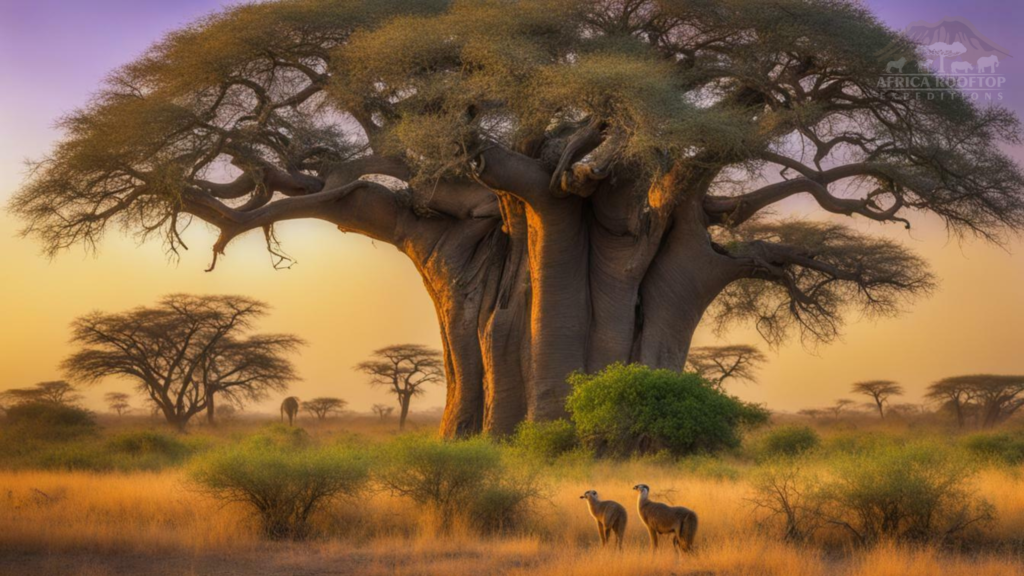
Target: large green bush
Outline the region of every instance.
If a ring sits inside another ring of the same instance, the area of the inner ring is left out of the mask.
[[[739,400],[714,389],[698,375],[662,369],[656,370],[637,364],[627,365],[615,364],[593,375],[575,373],[568,379],[573,388],[566,404],[582,440],[600,452],[607,451],[614,454],[647,453],[666,449],[677,455],[699,452],[710,452],[739,446],[741,427],[767,422],[768,414],[763,408]]]
[[[449,442],[429,437],[409,435],[398,438],[382,447],[380,462],[375,469],[378,482],[394,494],[405,496],[420,504],[428,506],[438,513],[443,527],[447,528],[458,517],[468,517],[486,530],[499,530],[516,524],[526,515],[529,504],[538,494],[531,473],[524,463],[518,462],[513,466],[505,463],[500,448],[483,438]]]
[[[368,460],[363,453],[343,448],[293,448],[276,446],[266,442],[245,442],[211,452],[194,460],[190,475],[199,488],[220,500],[243,503],[255,513],[266,536],[276,539],[305,537],[309,533],[311,517],[327,503],[338,497],[355,495],[368,478]]]
[[[761,452],[766,456],[795,456],[816,448],[821,444],[820,437],[813,429],[806,426],[780,426],[769,431],[760,439],[759,446]]]

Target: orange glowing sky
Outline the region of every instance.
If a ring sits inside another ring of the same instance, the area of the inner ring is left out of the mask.
[[[369,388],[351,367],[376,348],[393,343],[410,342],[441,346],[432,305],[412,264],[394,248],[314,222],[291,222],[280,225],[279,233],[285,248],[299,263],[288,271],[274,271],[259,235],[246,236],[234,242],[214,273],[205,273],[214,236],[197,223],[184,236],[191,249],[177,263],[168,261],[159,242],[142,245],[111,232],[95,257],[76,249],[51,262],[40,256],[37,244],[15,237],[20,224],[7,213],[0,213],[0,252],[3,256],[0,289],[0,390],[59,378],[58,362],[71,350],[66,342],[70,320],[93,309],[116,310],[149,303],[170,292],[241,293],[270,302],[275,310],[262,325],[263,330],[299,333],[311,343],[296,360],[304,380],[292,388],[301,399],[325,394],[348,399],[352,409],[366,411],[374,403],[392,401],[382,390]],[[851,316],[841,341],[809,351],[796,340],[769,354],[770,360],[757,385],[733,385],[732,392],[780,411],[832,404],[856,380],[882,378],[899,380],[909,390],[905,401],[920,402],[922,389],[938,378],[967,372],[1024,373],[1024,245],[1016,239],[1004,249],[974,241],[962,245],[948,239],[939,221],[917,218],[909,235],[900,227],[852,221],[858,228],[898,238],[929,260],[942,285],[935,295],[916,304],[900,317],[869,322]],[[0,108],[0,203],[4,204],[25,176],[20,160],[43,155],[57,135],[50,127],[54,118],[87,98],[107,70],[129,59],[163,31],[197,15],[189,11],[166,21],[146,21],[129,37],[105,41],[102,29],[91,30],[91,42],[120,42],[101,57],[66,55],[48,64],[73,70],[61,84],[43,78],[33,85],[14,62],[14,44],[0,42]],[[87,405],[100,410],[103,392],[129,387],[125,382],[109,382],[88,389]],[[438,386],[419,399],[413,410],[442,406],[445,391]],[[752,328],[730,332],[722,342],[761,343]],[[808,203],[795,201],[784,206],[784,213],[816,214]],[[695,345],[717,342],[706,330],[700,330]],[[272,410],[281,399],[273,399],[254,409]]]

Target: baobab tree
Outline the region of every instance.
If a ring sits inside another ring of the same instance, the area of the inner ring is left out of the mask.
[[[288,356],[302,346],[302,341],[292,335],[251,333],[257,320],[267,314],[268,307],[259,301],[239,296],[200,296],[177,294],[164,297],[155,306],[141,307],[118,313],[95,312],[76,319],[72,325],[72,342],[81,348],[65,360],[63,366],[71,378],[90,383],[117,376],[133,380],[139,392],[147,397],[171,425],[182,431],[194,415],[206,411],[212,424],[215,399],[219,396],[235,404],[262,399],[270,392],[284,390],[298,378]]]
[[[755,381],[757,370],[769,359],[755,347],[748,345],[727,345],[698,347],[691,349],[687,357],[685,368],[700,375],[719,390],[724,390],[724,382],[730,379],[748,381]]]
[[[850,390],[854,393],[861,394],[870,397],[874,406],[876,407],[881,419],[885,417],[884,407],[888,402],[891,397],[902,395],[904,392],[903,388],[895,382],[887,380],[874,380],[855,383]]]
[[[118,416],[122,416],[131,410],[130,401],[130,395],[123,392],[108,392],[104,397],[108,407],[111,411],[116,413]]]
[[[383,421],[392,414],[394,410],[394,406],[389,406],[382,404],[374,404],[372,407],[373,412],[378,415],[380,420]]]
[[[857,1],[815,0],[666,2],[659,0],[522,0],[506,2],[308,0],[241,4],[174,32],[112,75],[89,103],[61,121],[64,136],[11,201],[11,208],[50,255],[76,244],[92,248],[109,228],[162,238],[172,255],[182,247],[182,229],[197,218],[216,230],[210,269],[242,233],[261,230],[275,266],[289,265],[275,228],[282,221],[314,218],[394,246],[410,258],[436,306],[449,388],[441,430],[447,437],[483,431],[507,434],[521,421],[562,418],[570,371],[596,371],[617,360],[676,370],[685,365],[694,329],[705,316],[719,328],[750,321],[772,345],[795,332],[806,342],[834,340],[848,311],[888,317],[935,284],[924,262],[897,242],[823,220],[772,219],[768,214],[782,200],[803,195],[825,214],[909,227],[911,213],[931,213],[957,237],[974,235],[994,241],[1024,226],[1024,173],[999,147],[1019,140],[1018,120],[1008,110],[941,93],[932,98],[897,98],[884,87],[877,51],[914,60],[914,44],[881,24]]]
[[[330,414],[341,412],[349,403],[342,399],[331,397],[319,397],[311,400],[302,402],[302,408],[317,418],[318,421],[324,421]]]
[[[373,359],[358,364],[355,369],[370,375],[370,385],[384,387],[397,398],[400,411],[399,422],[400,429],[404,429],[412,397],[422,394],[424,386],[431,383],[438,384],[445,382],[444,365],[441,352],[416,344],[391,345],[373,352]]]

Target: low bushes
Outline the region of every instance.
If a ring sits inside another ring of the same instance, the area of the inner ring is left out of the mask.
[[[822,525],[837,527],[853,536],[861,544],[887,539],[902,541],[944,541],[961,537],[971,526],[992,520],[992,506],[976,493],[973,482],[976,471],[968,458],[958,451],[931,443],[892,444],[856,453],[841,455],[820,463],[821,469],[810,473],[793,459],[777,459],[762,466],[755,477],[752,501],[767,522],[781,523],[787,538],[805,539]]]
[[[4,435],[40,441],[67,441],[94,434],[98,428],[93,413],[79,407],[46,402],[29,402],[16,405],[7,409]]]
[[[566,404],[581,439],[599,453],[605,452],[620,455],[668,450],[677,455],[715,451],[739,446],[742,427],[765,423],[768,419],[767,411],[756,405],[745,403],[712,388],[699,375],[668,370],[656,370],[637,364],[629,365],[615,364],[593,375],[575,373],[568,379],[573,388]]]
[[[986,460],[992,461],[1007,465],[1014,466],[1024,463],[1024,434],[1016,433],[977,433],[965,437],[962,442],[963,447],[971,453]]]
[[[394,494],[407,497],[418,504],[428,507],[439,514],[442,528],[447,529],[457,517],[466,517],[487,531],[509,528],[522,521],[528,511],[529,504],[538,494],[529,467],[519,463],[515,466],[507,464],[497,446],[483,438],[451,442],[420,436],[403,436],[385,445],[375,475],[380,485]]]
[[[193,462],[191,477],[198,488],[220,500],[242,503],[256,515],[265,534],[272,539],[303,538],[309,534],[311,518],[327,503],[339,497],[355,495],[364,485],[368,477],[368,459],[364,454],[348,449],[336,448],[300,448],[276,446],[263,440],[239,444],[209,453]]]
[[[769,431],[761,437],[759,444],[761,454],[768,457],[787,456],[796,456],[816,448],[821,444],[820,436],[812,429],[806,426],[780,426]]]

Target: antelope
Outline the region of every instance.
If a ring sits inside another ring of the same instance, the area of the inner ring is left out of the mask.
[[[603,546],[607,544],[610,538],[610,534],[614,532],[616,536],[618,549],[622,548],[627,519],[626,509],[618,503],[610,500],[599,500],[597,491],[588,490],[579,498],[587,500],[589,511],[591,515],[596,521],[601,541]]]
[[[651,539],[653,549],[657,550],[659,534],[673,533],[673,543],[677,553],[691,550],[697,529],[698,521],[696,513],[686,507],[675,507],[649,500],[649,487],[644,484],[638,484],[632,488],[639,493],[638,502],[638,512],[641,520],[647,528]]]

